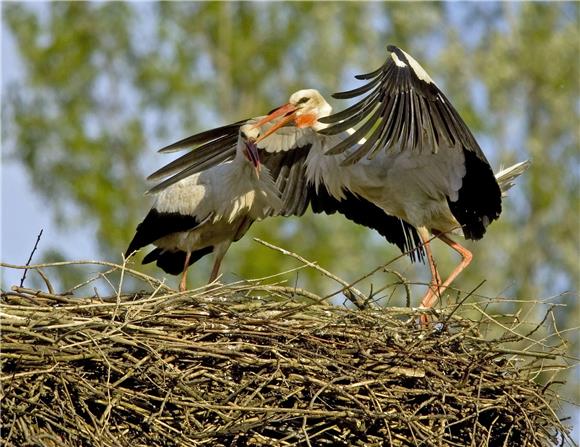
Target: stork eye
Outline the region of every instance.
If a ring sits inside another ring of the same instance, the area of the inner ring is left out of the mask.
[[[241,137],[244,139],[248,139],[248,138],[245,132],[244,131],[240,131]]]
[[[296,104],[297,105],[303,104],[309,101],[310,98],[306,97],[302,97]]]

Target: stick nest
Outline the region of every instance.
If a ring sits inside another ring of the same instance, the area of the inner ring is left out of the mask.
[[[159,287],[155,292],[102,299],[94,297],[81,299],[18,287],[2,295],[2,376],[1,423],[5,446],[233,446],[468,446],[541,446],[570,441],[553,408],[556,397],[548,385],[535,382],[549,354],[524,351],[518,354],[505,347],[513,333],[490,342],[481,336],[478,323],[452,315],[439,328],[421,329],[410,309],[353,310],[314,301],[307,293],[292,292],[290,288],[247,284],[226,286],[181,295]]]

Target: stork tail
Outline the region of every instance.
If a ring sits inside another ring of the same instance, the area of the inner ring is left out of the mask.
[[[531,163],[528,159],[526,161],[515,164],[507,168],[501,170],[495,174],[496,179],[500,187],[501,192],[503,197],[507,196],[507,191],[513,187],[515,183],[515,179],[521,175],[530,167]]]

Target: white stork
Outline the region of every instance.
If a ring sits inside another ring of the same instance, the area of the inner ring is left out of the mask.
[[[481,239],[488,225],[500,216],[502,190],[510,189],[513,180],[527,168],[527,162],[518,164],[501,172],[497,179],[477,142],[454,108],[425,71],[412,57],[398,48],[389,45],[389,56],[384,65],[374,72],[356,78],[372,80],[358,89],[333,95],[337,98],[352,98],[369,92],[367,96],[352,106],[334,115],[331,107],[317,90],[301,90],[291,95],[289,102],[261,119],[243,121],[190,137],[161,150],[166,151],[195,145],[199,147],[151,175],[155,178],[176,174],[153,189],[161,189],[180,179],[232,157],[231,139],[241,123],[255,123],[262,133],[257,142],[262,162],[269,167],[284,200],[281,215],[302,214],[310,202],[314,212],[340,212],[353,221],[375,229],[415,259],[422,259],[426,252],[432,278],[430,287],[421,302],[422,307],[430,307],[472,259],[471,253],[451,238],[450,233],[460,234],[469,239]],[[462,260],[445,281],[441,281],[429,247],[430,232],[461,254]]]
[[[505,170],[496,178],[484,154],[470,131],[455,109],[418,62],[399,48],[389,46],[390,57],[381,68],[357,79],[372,79],[369,83],[354,90],[333,95],[339,99],[353,98],[369,92],[364,98],[344,111],[328,117],[330,106],[316,90],[300,91],[292,95],[288,104],[282,106],[260,121],[259,126],[276,119],[276,124],[262,134],[258,141],[268,137],[286,124],[293,123],[296,128],[309,127],[313,128],[312,148],[306,163],[308,181],[319,188],[321,184],[335,198],[340,199],[346,190],[375,205],[391,216],[396,216],[416,229],[424,245],[432,276],[431,285],[420,304],[428,309],[472,260],[472,253],[449,236],[452,232],[476,240],[482,238],[488,225],[500,216],[502,191],[512,186],[513,178],[521,174],[529,165],[526,161]],[[463,259],[443,283],[432,258],[429,242],[431,232],[460,254]],[[338,143],[331,136],[340,137]]]
[[[213,252],[215,258],[209,281],[213,281],[218,276],[221,262],[231,243],[240,239],[246,232],[253,221],[261,219],[272,213],[278,213],[282,206],[278,191],[267,169],[262,170],[255,141],[259,134],[259,130],[250,125],[238,127],[234,159],[187,177],[156,193],[155,203],[145,219],[138,225],[136,233],[127,250],[126,257],[151,243],[157,247],[142,259],[143,264],[155,261],[159,267],[168,273],[176,275],[182,273],[179,291],[186,290],[186,274],[189,266],[205,255]]]

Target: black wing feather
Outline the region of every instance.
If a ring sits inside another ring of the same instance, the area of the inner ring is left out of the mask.
[[[184,168],[194,168],[210,160],[218,158],[233,147],[235,155],[235,147],[237,139],[237,134],[226,135],[196,148],[171,162],[156,171],[147,177],[147,180],[157,180],[168,176],[175,173]]]
[[[380,208],[368,201],[350,192],[345,193],[346,197],[340,201],[329,194],[323,184],[317,189],[312,184],[309,188],[310,203],[314,213],[320,213],[333,214],[337,212],[344,215],[349,220],[377,231],[389,242],[395,244],[403,253],[408,252],[412,261],[424,261],[425,255],[422,242],[415,228],[401,219],[387,214]]]
[[[456,201],[447,200],[450,210],[461,225],[465,238],[476,240],[481,239],[485,233],[487,225],[500,216],[502,208],[501,201],[501,191],[491,167],[485,163],[472,152],[464,151],[466,167],[466,173]]]
[[[217,154],[212,157],[207,158],[198,163],[192,163],[192,164],[171,177],[159,183],[147,191],[147,194],[153,194],[159,192],[176,183],[192,175],[209,169],[223,162],[233,159],[235,156],[236,148],[234,147],[225,147],[222,152]]]
[[[194,146],[192,150],[171,162],[149,175],[148,180],[157,180],[172,175],[172,176],[159,183],[147,191],[148,194],[156,193],[196,173],[209,169],[235,157],[236,145],[240,127],[251,120],[243,120],[193,135],[163,148],[158,152],[169,152]]]
[[[190,215],[185,215],[178,213],[161,213],[153,207],[142,222],[137,227],[136,233],[125,253],[125,257],[129,256],[135,251],[150,244],[163,237],[173,233],[191,230],[200,224],[196,218]]]
[[[305,185],[306,181],[306,159],[311,148],[310,144],[302,147],[298,147],[291,150],[271,153],[271,152],[261,151],[261,160],[264,166],[268,167],[270,173],[278,188],[283,205],[282,209],[277,215],[290,216],[294,215],[299,216],[303,215],[308,206],[309,200],[307,189]]]
[[[202,132],[185,138],[162,148],[157,152],[164,153],[171,152],[195,146],[204,144],[223,137],[234,134],[237,135],[240,127],[245,124],[248,120],[242,120],[237,122]]]
[[[368,145],[358,149],[349,159],[352,164],[367,154],[371,156],[379,149],[389,150],[396,146],[401,150],[426,150],[437,152],[439,144],[448,142],[453,146],[457,145],[475,153],[478,157],[487,162],[481,149],[470,131],[450,102],[434,83],[427,77],[417,72],[405,53],[397,47],[389,46],[390,56],[382,67],[374,72],[358,78],[372,80],[361,87],[345,92],[334,94],[335,98],[354,98],[368,92],[367,96],[348,109],[352,111],[351,115],[341,112],[319,120],[325,123],[335,123],[346,120],[357,126],[365,127],[365,133],[356,135],[359,139],[374,130],[376,125],[384,129],[380,138],[373,141],[373,146]],[[320,131],[323,135],[336,133],[335,126],[342,125],[338,123]],[[349,147],[341,143],[337,149],[331,148],[329,154],[341,153]],[[372,96],[375,100],[368,102],[367,98]],[[358,141],[353,138],[348,138],[351,143]],[[382,110],[379,114],[375,113],[376,109]],[[378,103],[385,103],[381,108]],[[431,122],[435,125],[425,125]]]

